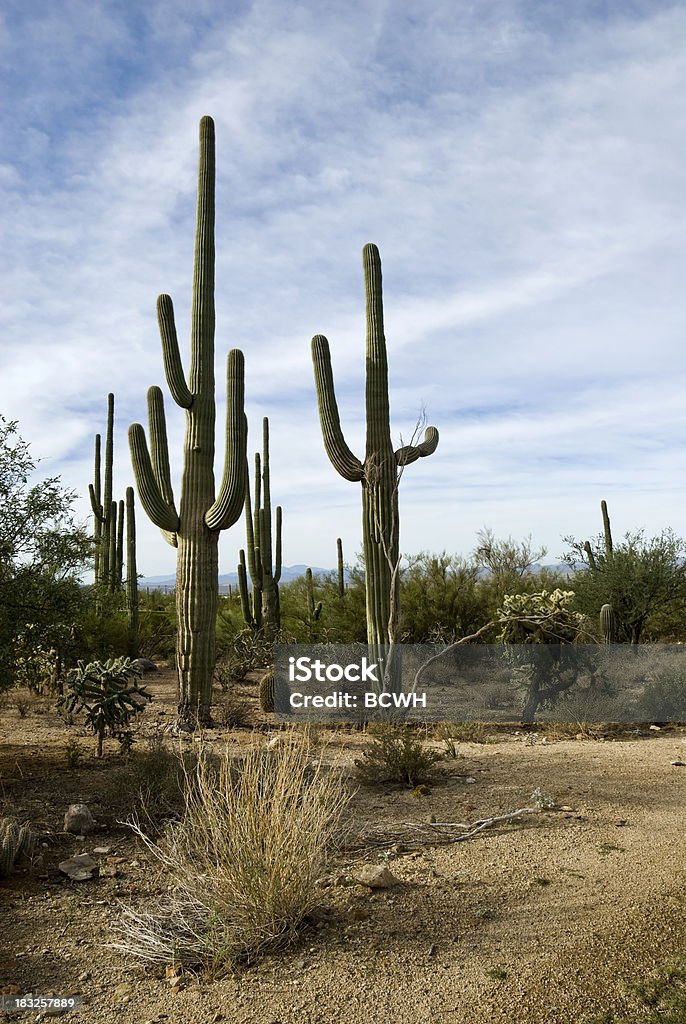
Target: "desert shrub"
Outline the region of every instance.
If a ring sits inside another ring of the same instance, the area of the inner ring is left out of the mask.
[[[147,749],[136,749],[125,768],[111,773],[109,789],[108,805],[119,808],[122,817],[133,817],[144,826],[148,834],[156,834],[164,820],[177,819],[183,814],[187,780],[191,776],[197,764],[197,753],[192,750],[177,750],[162,743]]]
[[[84,757],[84,753],[82,747],[75,738],[71,737],[63,746],[65,759],[69,768],[78,768],[81,764]]]
[[[464,742],[479,743],[485,744],[493,742],[494,737],[488,733],[484,723],[475,721],[451,722],[440,723],[435,729],[436,738],[441,739],[448,750],[448,743]],[[452,758],[457,755],[451,753]]]
[[[414,789],[420,783],[430,782],[436,775],[435,764],[444,758],[442,753],[428,748],[422,738],[413,730],[405,726],[385,724],[376,728],[371,742],[363,752],[363,758],[355,762],[360,777],[367,783],[396,782]]]
[[[302,744],[284,744],[271,751],[254,745],[239,764],[226,751],[215,766],[202,755],[192,776],[187,779],[185,812],[182,820],[171,825],[162,841],[155,843],[134,826],[158,862],[168,871],[170,893],[149,913],[126,910],[120,925],[122,940],[116,946],[150,962],[201,965],[220,976],[240,961],[251,961],[264,952],[287,944],[295,938],[303,921],[320,902],[321,892],[317,885],[341,815],[348,800],[339,775],[311,757]]]
[[[655,666],[651,671],[651,677],[646,683],[642,694],[637,701],[638,718],[645,721],[686,722],[686,668],[671,664]]]
[[[216,706],[214,712],[214,717],[216,724],[223,728],[236,729],[243,728],[251,725],[250,712],[245,700],[234,692],[228,691]]]

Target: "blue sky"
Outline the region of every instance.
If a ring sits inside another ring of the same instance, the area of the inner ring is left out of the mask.
[[[244,350],[251,453],[259,446],[262,415],[271,417],[273,497],[284,506],[284,561],[334,566],[338,535],[351,561],[361,545],[359,486],[340,479],[325,457],[318,423],[310,351],[313,333],[329,337],[342,422],[349,445],[359,454],[364,448],[364,320],[361,248],[372,240],[381,250],[394,438],[409,437],[422,407],[442,436],[437,453],[407,468],[401,484],[401,548],[470,553],[481,527],[546,546],[550,562],[564,551],[561,536],[599,533],[601,497],[608,501],[615,534],[642,526],[652,535],[668,525],[686,535],[686,301],[686,117],[686,5],[651,2],[585,2],[346,0],[165,3],[5,2],[0,17],[0,244],[0,414],[17,421],[45,475],[57,475],[80,494],[78,512],[87,516],[94,433],[104,430],[107,392],[116,394],[115,493],[133,482],[126,439],[129,422],[146,420],[146,388],[164,381],[154,302],[161,291],[171,293],[187,366],[199,118],[212,114],[217,133],[217,477],[223,464],[224,366],[228,348]],[[139,509],[139,569],[148,576],[174,570],[174,553]],[[172,471],[178,482],[185,415],[166,397]],[[239,522],[220,541],[221,571],[233,571],[245,535]]]

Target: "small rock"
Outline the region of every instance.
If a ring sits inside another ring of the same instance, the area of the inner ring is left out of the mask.
[[[362,884],[375,889],[388,888],[400,884],[400,880],[394,876],[387,866],[365,865],[359,869],[355,875],[355,879]]]
[[[98,868],[98,862],[87,854],[78,854],[71,858],[59,863],[59,870],[68,876],[71,880],[78,881],[90,880],[93,876],[94,871]]]
[[[649,730],[657,732],[657,731],[661,731],[661,727],[657,725],[653,724],[649,725]]]
[[[64,820],[64,831],[80,836],[86,835],[95,830],[97,826],[87,805],[82,803],[71,804],[65,813]]]
[[[429,948],[428,951],[428,955],[430,956],[434,956],[436,955],[438,951],[438,947],[436,943],[432,943]]]
[[[122,1000],[125,998],[131,999],[130,998],[134,990],[132,985],[128,983],[121,983],[115,987],[113,994],[116,999]]]
[[[678,758],[671,762],[672,767],[673,766],[686,766],[686,762]]]
[[[465,784],[474,784],[477,782],[476,778],[472,777],[467,777],[463,779],[463,780]]]
[[[93,853],[97,855],[108,855],[111,851],[111,847],[104,847],[100,846],[94,848]]]
[[[628,819],[618,819],[615,823],[616,827],[625,827],[628,823]]]

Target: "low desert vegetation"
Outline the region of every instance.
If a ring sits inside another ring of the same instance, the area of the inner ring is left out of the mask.
[[[337,830],[349,796],[339,772],[312,758],[298,735],[270,750],[257,741],[238,762],[227,750],[217,760],[201,753],[194,771],[185,773],[185,809],[180,821],[172,823],[159,841],[153,841],[137,823],[132,826],[166,874],[169,884],[167,896],[151,909],[128,909],[123,916],[120,948],[151,963],[199,966],[217,976],[266,952],[292,943],[322,898],[317,882],[336,843]]]

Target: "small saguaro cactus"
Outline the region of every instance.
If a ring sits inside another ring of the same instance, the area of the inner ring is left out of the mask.
[[[246,486],[245,505],[247,568],[246,573],[246,552],[241,550],[239,555],[238,576],[243,613],[247,623],[254,630],[264,629],[265,634],[270,638],[280,629],[280,605],[278,584],[281,576],[282,508],[277,506],[275,516],[275,543],[273,545],[269,456],[269,422],[266,416],[263,420],[263,450],[261,460],[258,452],[255,457],[254,508],[251,504],[250,491]],[[249,599],[247,581],[248,571],[252,586],[252,600]]]
[[[213,119],[203,116],[200,123],[200,145],[197,214],[191,323],[191,357],[188,377],[183,373],[171,297],[160,295],[157,306],[166,378],[173,400],[187,412],[180,503],[177,512],[172,489],[162,390],[153,386],[148,393],[150,453],[142,426],[134,423],[129,430],[129,442],[140,501],[147,514],[171,545],[178,548],[176,580],[178,694],[180,719],[209,724],[215,656],[215,634],[218,599],[218,540],[220,531],[234,525],[241,513],[245,498],[247,429],[244,411],[244,357],[238,349],[229,351],[227,371],[227,410],[224,475],[216,498],[214,477],[215,421],[214,339],[215,335],[215,250],[214,243],[215,179],[215,135]]]
[[[337,569],[338,595],[341,600],[345,597],[345,586],[344,565],[342,539],[337,537]]]
[[[333,466],[345,479],[362,484],[363,526],[363,544],[365,572],[367,631],[369,645],[386,645],[397,637],[399,588],[398,572],[399,546],[398,481],[402,467],[433,453],[438,445],[438,432],[432,425],[426,429],[422,444],[403,446],[395,452],[391,440],[387,355],[383,324],[382,279],[379,251],[375,245],[369,243],[362,249],[366,298],[366,449],[364,461],[355,456],[344,439],[335,394],[328,339],[318,334],[311,341],[321,426],[325,449]]]
[[[601,608],[600,613],[600,624],[605,644],[611,644],[616,642],[617,636],[617,619],[613,608],[609,603],[605,603]]]
[[[261,710],[266,713],[274,713],[275,707],[275,673],[272,667],[261,677],[259,688],[259,699]]]
[[[310,625],[314,622],[319,620],[322,611],[323,605],[321,601],[315,603],[314,588],[314,584],[312,570],[309,566],[306,570],[306,589],[308,613],[308,621]]]
[[[101,435],[96,433],[95,440],[94,480],[89,486],[90,501],[94,516],[95,566],[95,582],[109,589],[112,584],[111,565],[112,535],[115,531],[112,519],[113,461],[114,395],[110,392],[107,399],[107,420],[105,450],[104,481],[104,492],[102,491],[101,468]]]
[[[606,501],[602,499],[601,504],[601,512],[603,524],[603,528],[605,549],[605,558],[608,563],[612,559],[613,551],[613,544],[609,514]],[[598,568],[596,557],[589,541],[585,541],[584,547],[588,560],[589,566],[593,569]]]

